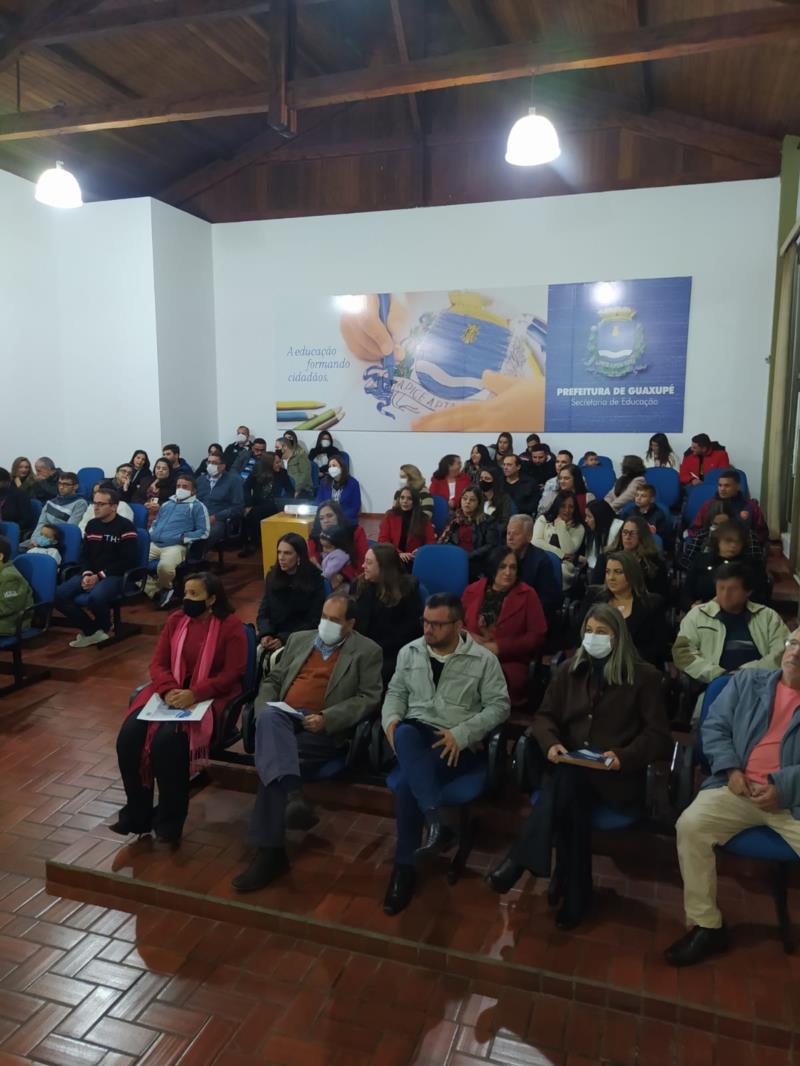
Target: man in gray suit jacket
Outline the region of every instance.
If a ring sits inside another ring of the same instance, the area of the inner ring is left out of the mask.
[[[260,781],[250,826],[250,840],[258,848],[250,866],[233,880],[233,887],[241,893],[261,889],[289,870],[285,846],[285,829],[311,829],[319,819],[302,794],[301,768],[324,764],[336,756],[349,739],[357,723],[377,709],[382,695],[382,652],[379,645],[354,631],[355,601],[344,594],[333,594],[325,600],[318,631],[292,633],[276,668],[262,681],[256,701],[256,730],[255,763]],[[276,707],[277,700],[292,709]]]

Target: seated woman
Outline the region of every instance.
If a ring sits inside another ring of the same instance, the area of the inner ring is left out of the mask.
[[[483,575],[485,563],[491,550],[498,545],[500,538],[500,530],[497,522],[483,511],[483,495],[477,487],[469,487],[461,494],[461,504],[458,510],[438,539],[437,543],[449,543],[462,547],[469,555],[469,581],[475,581]]]
[[[142,449],[137,449],[133,453],[129,464],[133,472],[128,487],[126,498],[126,502],[144,504],[147,498],[147,491],[153,479],[148,453]]]
[[[666,434],[659,432],[650,437],[648,448],[644,461],[647,468],[671,468],[676,469],[679,465],[672,447]]]
[[[561,468],[557,476],[558,480],[559,490],[575,493],[576,500],[581,521],[585,521],[586,508],[588,503],[595,500],[595,496],[588,491],[580,468],[573,463]]]
[[[343,579],[352,583],[359,577],[363,569],[364,559],[369,546],[368,540],[362,527],[351,522],[338,503],[330,500],[319,507],[309,536],[308,551],[310,561],[321,570],[321,558],[320,533],[337,528],[345,532],[349,539],[345,547],[351,559],[351,564],[342,571]]]
[[[501,466],[503,458],[515,454],[512,434],[504,431],[498,434],[496,442],[488,449],[496,465]]]
[[[464,466],[464,471],[468,476],[472,484],[476,485],[479,483],[481,470],[492,468],[494,464],[489,450],[484,444],[475,444],[471,450],[469,459]]]
[[[247,662],[247,644],[244,627],[228,601],[220,578],[206,572],[186,578],[182,611],[171,612],[161,632],[150,666],[151,682],[135,698],[117,737],[117,757],[127,801],[111,830],[122,835],[156,833],[157,840],[178,844],[188,810],[190,776],[208,756],[214,727],[226,704],[241,693]],[[149,722],[138,719],[138,714],[156,692],[169,707],[186,709],[203,700],[214,701],[200,722]],[[154,783],[158,785],[159,803],[154,808]]]
[[[728,521],[738,521],[745,531],[746,539],[744,554],[748,559],[756,559],[763,564],[763,547],[748,521],[742,519],[735,502],[729,498],[721,500],[713,500],[705,513],[701,530],[695,535],[686,535],[683,541],[679,565],[683,568],[688,568],[694,558],[706,549],[710,535]]]
[[[647,592],[640,564],[633,554],[626,552],[618,552],[607,556],[604,586],[590,586],[579,610],[578,621],[579,627],[591,608],[598,603],[606,603],[618,610],[625,622],[640,658],[662,670],[667,654],[667,635],[664,614],[664,601],[662,597]]]
[[[208,445],[205,456],[196,469],[195,476],[198,477],[207,473],[208,456],[217,456],[220,460],[224,460],[224,450],[221,444],[216,442]]]
[[[160,458],[154,463],[153,478],[148,488],[144,505],[148,513],[147,522],[148,530],[152,525],[158,514],[161,504],[165,503],[175,492],[176,484],[176,474],[166,459]]]
[[[642,569],[642,574],[647,591],[659,595],[666,600],[669,595],[669,578],[667,568],[648,524],[641,515],[630,514],[625,519],[608,552],[599,559],[592,576],[592,583],[599,584],[605,579],[606,554],[621,552],[629,552],[637,558]]]
[[[310,562],[306,541],[299,534],[290,532],[281,537],[277,546],[277,561],[266,575],[263,597],[259,607],[256,624],[257,638],[262,648],[271,653],[284,645],[290,635],[296,632],[315,629],[319,622],[324,599],[323,578],[318,568]]]
[[[633,455],[625,455],[622,461],[620,475],[604,498],[616,513],[620,512],[626,505],[634,501],[637,488],[645,483],[645,467],[641,457]]]
[[[524,710],[528,708],[529,690],[528,681],[530,665],[547,634],[547,626],[539,598],[535,591],[519,579],[517,556],[513,550],[503,545],[491,550],[486,565],[486,576],[468,586],[461,597],[465,613],[464,626],[477,642],[498,657],[508,687],[512,710]]]
[[[575,581],[577,574],[576,562],[578,558],[578,552],[584,540],[585,531],[579,517],[575,493],[559,491],[549,509],[535,520],[532,543],[537,547],[555,553],[562,561],[562,587],[567,590]]]
[[[279,456],[272,452],[266,451],[255,463],[243,486],[244,504],[244,516],[242,532],[243,547],[239,553],[239,557],[247,557],[255,553],[260,545],[260,531],[261,521],[279,512],[282,508],[284,502],[294,496],[293,486]]]
[[[749,570],[753,583],[753,590],[750,597],[754,602],[769,604],[769,587],[766,571],[761,558],[746,555],[748,544],[748,532],[741,522],[732,519],[721,524],[709,535],[705,550],[694,555],[689,566],[681,596],[681,606],[687,611],[693,606],[713,600],[716,592],[714,574],[718,567],[725,564],[742,563]]]
[[[280,440],[280,448],[276,449],[294,486],[294,496],[302,498],[313,498],[313,482],[311,470],[311,463],[305,446],[293,430],[286,430]]]
[[[431,479],[430,486],[430,494],[441,496],[446,500],[451,511],[457,510],[459,506],[462,492],[472,483],[470,476],[462,468],[462,463],[460,457],[454,454],[449,454],[442,457]]]
[[[379,543],[367,550],[362,574],[352,592],[356,600],[356,613],[355,630],[379,645],[383,653],[383,681],[385,687],[394,672],[398,653],[403,646],[422,635],[422,603],[419,584],[416,578],[403,572],[398,553],[391,544]]]
[[[605,556],[609,546],[616,537],[623,524],[622,519],[617,518],[613,510],[605,500],[592,500],[586,505],[585,526],[586,531],[582,553],[578,560],[581,567],[585,567],[588,583],[598,583],[602,581],[605,573]],[[599,576],[593,576],[600,561]]]
[[[319,432],[315,446],[311,450],[309,454],[309,461],[317,466],[320,475],[326,475],[330,460],[341,455],[339,448],[334,445],[332,437],[328,430],[323,430]]]
[[[23,456],[18,456],[12,463],[10,472],[11,476],[11,485],[21,490],[31,497],[34,493],[36,485],[36,480],[30,460]]]
[[[395,493],[393,508],[387,512],[379,527],[378,542],[393,545],[406,569],[410,568],[418,548],[426,544],[434,544],[435,536],[431,520],[423,512],[418,494],[412,489],[407,487],[399,490]]]
[[[351,523],[357,524],[361,508],[361,495],[359,482],[349,474],[348,463],[341,454],[330,460],[327,475],[320,480],[316,501],[318,506],[330,499],[339,504]]]
[[[424,478],[419,468],[412,464],[404,464],[400,466],[399,483],[399,488],[409,487],[418,493],[420,500],[420,506],[428,518],[433,518],[433,500]]]
[[[497,893],[508,892],[527,869],[535,876],[550,878],[548,899],[559,906],[554,920],[558,929],[569,930],[579,925],[593,901],[591,809],[598,803],[634,817],[644,810],[647,765],[654,761],[669,758],[671,742],[660,673],[640,660],[618,610],[600,603],[588,611],[581,630],[581,646],[574,656],[559,666],[527,733],[540,747],[540,766],[548,768],[536,803],[519,838],[501,864],[487,878]],[[602,753],[611,762],[607,771],[560,762],[562,755],[584,748]],[[551,848],[555,847],[555,869],[551,877]]]

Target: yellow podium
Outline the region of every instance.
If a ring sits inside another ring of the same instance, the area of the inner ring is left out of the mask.
[[[262,520],[260,525],[263,569],[265,575],[277,560],[277,546],[279,539],[287,533],[292,532],[297,533],[307,541],[316,515],[288,514],[283,511]]]

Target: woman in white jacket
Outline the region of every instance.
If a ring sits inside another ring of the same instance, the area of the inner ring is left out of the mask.
[[[532,541],[536,547],[553,552],[562,560],[562,585],[565,590],[575,581],[578,552],[584,539],[585,532],[579,513],[575,493],[567,491],[560,491],[547,511],[535,520]]]

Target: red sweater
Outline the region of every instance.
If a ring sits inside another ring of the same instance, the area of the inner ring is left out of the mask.
[[[355,561],[352,565],[345,566],[341,572],[347,581],[354,581],[362,574],[365,555],[369,548],[369,543],[366,535],[362,527],[354,526],[353,542]],[[319,561],[321,556],[316,542],[311,537],[308,541],[309,558]]]
[[[402,529],[402,516],[392,511],[388,511],[382,521],[379,529],[378,542],[391,544],[399,551],[403,550],[408,553],[413,553],[421,546],[435,543],[435,535],[430,519],[426,519],[422,534],[408,534],[405,549],[400,549],[400,541]]]
[[[679,471],[679,477],[680,483],[685,485],[693,482],[692,474],[697,475],[701,480],[708,471],[713,469],[731,467],[731,463],[726,450],[720,446],[714,448],[713,444],[709,451],[703,456],[696,455],[690,451],[683,457]]]
[[[450,495],[449,482],[448,478],[438,478],[434,476],[431,480],[430,485],[430,491],[432,495],[437,495],[442,497],[449,503],[451,499]],[[459,505],[462,492],[473,484],[468,474],[462,472],[455,480],[455,493],[453,498],[457,507]]]

